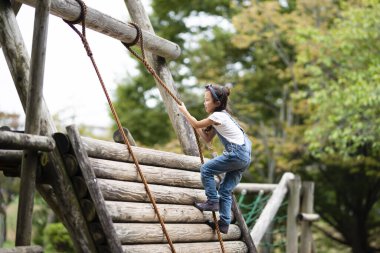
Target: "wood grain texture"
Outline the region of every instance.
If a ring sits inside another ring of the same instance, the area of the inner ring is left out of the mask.
[[[185,187],[203,189],[203,186],[201,181],[201,177],[199,172],[187,171],[175,169],[152,166],[144,165],[139,165],[148,183],[164,185]],[[92,168],[93,168],[97,178],[111,179],[123,181],[141,182],[141,179],[134,164],[130,163],[121,162],[98,159],[90,158]]]
[[[114,225],[117,234],[122,244],[156,243],[166,242],[166,239],[162,231],[160,224],[140,223],[115,223]],[[174,243],[179,242],[191,242],[214,241],[219,241],[216,232],[211,229],[208,225],[204,224],[166,224],[166,227],[171,239]],[[230,240],[236,240],[240,238],[241,234],[239,227],[235,225],[230,225],[228,234],[222,234],[223,240],[227,241]]]
[[[101,190],[105,200],[125,201],[136,202],[150,202],[148,197],[146,193],[143,183],[127,182],[112,180],[102,179],[98,179],[97,182]],[[206,201],[204,190],[187,188],[183,188],[150,184],[149,186],[150,190],[155,198],[157,203],[172,204],[178,204],[193,205],[195,201]]]
[[[177,253],[192,253],[196,252],[203,253],[220,253],[221,251],[219,242],[199,242],[195,243],[175,243],[174,246]],[[139,244],[135,245],[123,245],[122,247],[124,253],[134,252],[135,253],[153,253],[151,252],[160,253],[172,253],[171,249],[170,249],[169,245],[165,244]],[[224,244],[225,253],[247,253],[248,251],[247,247],[244,242],[240,241],[225,241]]]

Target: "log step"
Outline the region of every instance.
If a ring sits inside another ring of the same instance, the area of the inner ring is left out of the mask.
[[[101,190],[105,200],[123,201],[136,202],[150,202],[143,183],[120,181],[105,179],[97,179],[97,183]],[[196,202],[206,201],[206,197],[204,191],[200,189],[182,188],[170,186],[165,186],[150,184],[149,187],[152,194],[155,198],[157,203],[170,204],[177,204],[192,205]]]
[[[154,211],[153,205],[149,203],[124,202],[112,201],[105,201],[106,207],[114,223],[115,222],[143,222],[147,223],[152,222],[159,222],[157,216]],[[165,223],[204,223],[208,220],[212,220],[212,212],[201,212],[193,206],[185,205],[159,204],[157,206],[163,219]]]
[[[177,253],[192,253],[196,252],[207,253],[220,253],[221,251],[219,242],[204,242],[200,243],[175,243],[174,246]],[[160,253],[170,253],[172,252],[168,244],[142,244],[138,245],[122,245],[123,252],[127,253],[131,252],[138,253],[153,253],[151,252]],[[241,241],[224,241],[224,248],[226,253],[247,253],[248,249],[245,243]]]
[[[201,181],[199,172],[191,171],[180,170],[176,169],[159,167],[144,165],[139,165],[148,183],[153,184],[167,185],[174,186],[204,189]],[[130,163],[106,160],[100,159],[90,158],[91,164],[97,178],[112,179],[117,180],[137,182],[141,182],[141,179],[134,164]]]
[[[141,223],[114,223],[115,230],[122,244],[157,243],[166,243],[166,238],[162,231],[161,224]],[[165,224],[166,228],[173,243],[180,242],[193,242],[214,241],[218,241],[217,233],[211,229],[208,225],[204,224]],[[236,225],[230,225],[228,234],[221,234],[224,241],[238,240],[241,236],[240,228]]]
[[[198,157],[185,155],[145,148],[137,147],[131,147],[138,160],[140,164],[149,165],[195,171],[199,172],[201,165],[200,158]],[[132,159],[128,152],[127,145],[121,144],[105,141],[93,139],[86,137],[82,137],[82,140],[85,146],[88,156],[96,158],[117,161],[132,162]]]

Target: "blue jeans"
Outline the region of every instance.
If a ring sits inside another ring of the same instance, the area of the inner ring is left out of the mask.
[[[220,220],[226,224],[230,224],[231,220],[231,216],[232,194],[233,190],[240,181],[243,173],[249,166],[251,161],[251,143],[245,135],[245,144],[241,145],[228,142],[224,137],[218,134],[220,139],[224,145],[225,149],[222,155],[210,160],[201,166],[201,177],[207,199],[214,202],[219,202],[219,206]],[[220,184],[218,192],[217,190],[214,175],[226,173],[224,178]]]

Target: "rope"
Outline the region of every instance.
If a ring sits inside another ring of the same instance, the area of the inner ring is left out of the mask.
[[[136,39],[135,37],[134,42],[128,44],[123,42],[122,43],[136,58],[142,62],[148,71],[159,83],[164,89],[174,100],[178,105],[182,104],[181,100],[174,95],[173,93],[159,76],[151,66],[146,59],[143,41],[143,35],[141,29],[137,24],[130,22],[129,24],[133,26],[136,30]],[[214,221],[216,228],[218,239],[219,240],[222,252],[225,253],[224,245],[217,220],[216,213],[212,211]],[[193,126],[193,130],[195,135],[199,153],[200,159],[202,164],[204,164],[204,160],[200,143],[199,136],[195,128]],[[138,43],[139,41],[139,46],[141,50],[141,56],[135,51],[131,48],[131,44],[134,45]]]
[[[124,142],[127,146],[129,152],[131,156],[143,183],[148,196],[151,201],[160,223],[164,234],[170,246],[172,252],[174,253],[176,252],[173,244],[166,228],[163,220],[161,216],[154,197],[151,193],[147,182],[142,172],[137,159],[133,152],[132,148],[124,132],[118,116],[116,111],[113,105],[103,81],[91,51],[90,47],[86,38],[85,29],[85,22],[86,10],[87,10],[86,6],[82,0],[75,0],[80,4],[81,10],[80,18],[82,22],[82,34],[74,26],[72,22],[65,20],[64,21],[78,34],[81,39],[86,50],[87,54],[90,58],[99,80],[103,90],[105,94],[109,105],[113,115],[116,121],[119,131],[122,135]]]

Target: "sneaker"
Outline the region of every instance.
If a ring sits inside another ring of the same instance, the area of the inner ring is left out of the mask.
[[[199,209],[201,211],[215,211],[213,212],[219,211],[219,202],[215,202],[207,200],[206,202],[200,203],[195,203],[195,207]]]
[[[224,234],[227,234],[229,229],[229,225],[219,220],[218,223],[219,227],[219,231]],[[209,221],[206,221],[207,226],[208,225],[214,230],[216,229],[215,222],[211,221],[207,220]]]

